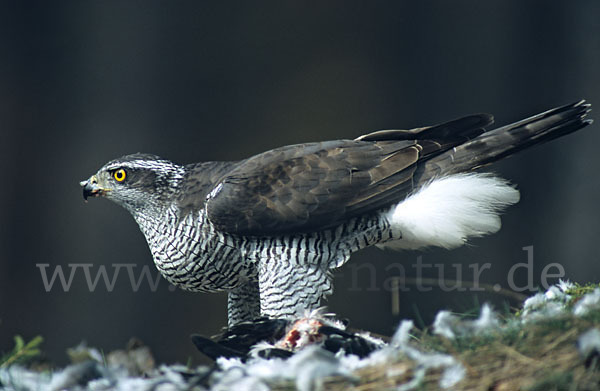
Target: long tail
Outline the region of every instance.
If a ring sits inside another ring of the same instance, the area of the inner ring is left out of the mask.
[[[488,131],[470,140],[431,159],[421,167],[420,183],[425,183],[435,177],[467,172],[474,170],[516,153],[531,146],[549,141],[576,131],[592,123],[592,119],[585,119],[586,115],[590,110],[590,105],[584,99],[578,102],[553,109],[518,122]]]
[[[493,233],[499,230],[501,226],[500,215],[503,210],[519,201],[519,192],[507,182],[494,176],[472,172],[474,170],[536,144],[542,143],[570,133],[589,125],[592,121],[584,118],[590,109],[590,105],[581,101],[576,103],[551,110],[521,121],[483,133],[431,159],[417,169],[414,176],[416,192],[395,206],[386,216],[395,230],[401,233],[402,239],[384,243],[380,246],[395,249],[416,249],[431,246],[450,248],[458,247],[474,237],[478,237]]]

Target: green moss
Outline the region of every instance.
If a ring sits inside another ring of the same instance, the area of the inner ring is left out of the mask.
[[[574,297],[572,298],[576,300],[578,299],[585,295],[585,294],[593,292],[595,289],[600,288],[600,283],[589,283],[581,285],[582,284],[574,283],[574,287],[573,287],[565,292],[565,293]]]
[[[558,373],[552,374],[545,378],[541,379],[529,387],[524,388],[524,391],[559,391],[568,390],[572,389],[573,378],[573,374],[570,372],[560,372]]]

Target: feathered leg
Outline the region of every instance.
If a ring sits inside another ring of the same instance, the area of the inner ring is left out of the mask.
[[[253,320],[260,317],[260,297],[258,280],[250,280],[242,285],[229,291],[228,296],[228,326],[230,327],[240,322]]]

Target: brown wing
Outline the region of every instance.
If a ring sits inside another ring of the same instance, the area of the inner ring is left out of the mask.
[[[492,116],[485,114],[479,114],[431,127],[408,130],[381,131],[362,136],[355,140],[342,140],[287,146],[262,153],[239,163],[223,177],[208,196],[206,205],[209,219],[219,230],[242,235],[256,236],[319,230],[334,226],[351,217],[372,212],[390,205],[406,196],[413,188],[413,175],[420,161],[439,154],[481,134],[484,127],[492,122]]]

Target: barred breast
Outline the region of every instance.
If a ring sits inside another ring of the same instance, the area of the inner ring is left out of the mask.
[[[207,218],[204,210],[192,212],[182,218],[178,217],[178,210],[172,206],[159,218],[141,215],[135,218],[145,236],[153,256],[155,264],[163,276],[171,283],[183,289],[194,291],[209,292],[228,291],[249,280],[257,280],[258,266],[260,260],[272,265],[276,263],[278,269],[283,269],[292,274],[294,265],[319,265],[329,269],[340,267],[347,261],[351,253],[366,247],[398,238],[392,231],[388,220],[380,214],[351,219],[347,222],[334,228],[318,232],[264,237],[238,236],[218,231]],[[278,282],[275,278],[269,285],[277,287]]]

